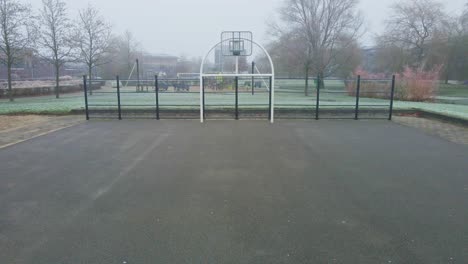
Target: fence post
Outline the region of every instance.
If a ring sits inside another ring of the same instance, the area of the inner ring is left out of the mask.
[[[160,120],[160,116],[159,99],[159,90],[158,79],[158,75],[155,75],[155,92],[156,108],[156,119],[159,120]]]
[[[202,102],[203,116],[203,120],[206,120],[205,102],[205,77],[202,77],[202,88],[201,86],[202,90]]]
[[[118,107],[118,119],[120,120],[122,119],[121,112],[121,105],[120,88],[120,82],[118,74],[116,77],[117,85],[117,91]]]
[[[318,120],[319,118],[319,110],[320,94],[320,77],[318,74],[317,78],[316,101],[316,108],[315,119]]]
[[[84,89],[85,105],[85,110],[86,120],[89,120],[89,114],[88,103],[87,86],[87,80],[86,75],[83,75],[83,85]]]
[[[355,120],[358,120],[359,114],[359,107],[360,91],[361,77],[362,76],[358,75],[357,80],[356,97],[355,114]]]
[[[392,120],[393,108],[394,97],[395,87],[395,75],[393,75],[392,78],[391,95],[390,108],[389,112],[389,116],[388,120]]]
[[[235,79],[235,119],[237,120],[239,119],[238,104],[238,76],[236,76]]]
[[[138,93],[140,90],[140,79],[139,64],[139,59],[136,59],[137,73],[137,87],[136,89]]]
[[[271,120],[272,100],[272,78],[274,77],[270,76],[269,79],[269,107],[268,116],[268,120]]]
[[[252,84],[251,82],[252,88],[251,86],[252,91],[251,92],[253,96],[254,94],[254,87],[255,85],[254,80],[254,76],[252,76]],[[256,62],[252,61],[252,74],[255,74],[255,63]]]

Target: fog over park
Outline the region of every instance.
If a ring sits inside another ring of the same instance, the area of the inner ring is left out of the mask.
[[[230,1],[226,0],[159,0],[155,1],[145,0],[122,1],[104,0],[90,1],[113,26],[115,32],[131,31],[147,51],[157,53],[164,53],[176,55],[202,56],[211,44],[219,39],[220,32],[226,30],[249,30],[253,32],[256,39],[262,41],[267,41],[269,36],[267,25],[277,16],[277,10],[281,8],[282,0],[257,0],[253,1],[243,0]],[[388,17],[390,4],[397,2],[393,0],[359,0],[359,7],[364,15],[367,32],[363,37],[362,42],[366,46],[374,44],[373,38],[375,34],[382,31],[384,20]],[[461,12],[466,1],[462,0],[450,0],[444,1],[447,12],[456,14]],[[86,7],[88,2],[84,1],[66,0],[71,15],[75,15],[78,9]],[[42,0],[28,0],[34,8],[40,8]]]

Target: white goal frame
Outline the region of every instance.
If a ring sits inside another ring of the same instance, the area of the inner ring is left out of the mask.
[[[203,105],[204,91],[203,87],[204,83],[204,77],[271,77],[271,99],[270,122],[274,124],[274,103],[275,71],[273,62],[271,57],[267,50],[260,44],[252,40],[248,40],[262,50],[267,57],[269,61],[271,69],[271,73],[262,73],[244,74],[240,74],[238,70],[238,60],[239,56],[236,56],[236,73],[204,73],[204,65],[208,57],[217,46],[223,45],[223,41],[220,41],[209,50],[204,57],[201,63],[200,72],[200,120],[202,124],[204,121],[204,109]]]

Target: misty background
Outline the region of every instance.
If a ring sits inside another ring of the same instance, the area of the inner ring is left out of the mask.
[[[79,9],[83,9],[90,3],[99,10],[103,17],[111,23],[116,34],[121,33],[129,29],[145,51],[152,53],[163,53],[178,56],[182,55],[191,56],[203,56],[213,44],[220,40],[220,32],[232,30],[245,30],[252,31],[256,40],[265,44],[270,40],[268,25],[278,18],[277,10],[281,8],[282,0],[238,0],[234,1],[222,0],[158,0],[154,1],[144,0],[120,1],[106,0],[88,1],[65,0],[71,17],[76,17]],[[374,45],[374,36],[383,31],[385,19],[389,17],[390,5],[398,1],[392,0],[361,0],[358,5],[364,17],[366,33],[361,40],[361,45],[368,46]],[[466,2],[465,0],[451,0],[444,1],[447,14],[460,14]],[[28,0],[34,9],[39,9],[42,4],[42,0]]]
[[[410,90],[416,85],[408,85],[401,97],[410,100],[432,100],[439,82],[464,86],[468,83],[468,0],[454,0],[446,2],[438,0],[265,0],[250,1],[246,0],[226,1],[210,0],[188,1],[177,0],[169,1],[115,1],[105,0],[83,1],[61,0],[0,0],[0,82],[1,96],[8,96],[10,101],[14,101],[15,89],[24,88],[24,81],[53,80],[56,99],[60,98],[61,80],[78,80],[84,75],[90,79],[112,79],[117,75],[127,79],[150,79],[156,75],[162,78],[197,78],[202,58],[219,39],[222,31],[251,31],[255,41],[267,48],[275,66],[275,76],[285,78],[304,78],[303,91],[307,97],[312,86],[309,82],[310,77],[321,81],[316,86],[325,87],[325,78],[339,78],[343,80],[360,76],[370,79],[388,78],[397,75],[402,79],[416,79],[432,85],[419,87],[416,93]],[[263,71],[268,72],[271,67],[266,56],[255,52],[250,56],[241,56],[237,67],[233,57],[221,56],[220,49],[213,49],[204,68],[214,73]]]

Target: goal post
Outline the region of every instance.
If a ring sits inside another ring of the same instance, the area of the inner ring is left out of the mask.
[[[246,31],[226,31],[221,33],[221,41],[214,45],[206,54],[203,58],[201,63],[199,76],[200,80],[200,122],[203,123],[205,119],[205,78],[218,78],[229,77],[237,79],[242,77],[247,78],[257,78],[261,79],[265,78],[269,78],[269,111],[268,115],[270,123],[274,123],[274,98],[275,76],[274,65],[271,57],[267,50],[262,45],[255,41],[254,41],[252,32]],[[254,57],[254,50],[265,56],[270,70],[269,72],[261,72],[258,68],[250,73],[243,73],[239,71],[239,57]],[[205,63],[207,62],[209,55],[213,53],[213,51],[217,51],[215,56],[215,64],[218,63],[218,70],[209,72],[205,68]],[[223,68],[223,58],[229,58],[234,56],[235,60],[235,70],[227,70]],[[236,99],[238,95],[237,84],[236,84]]]

